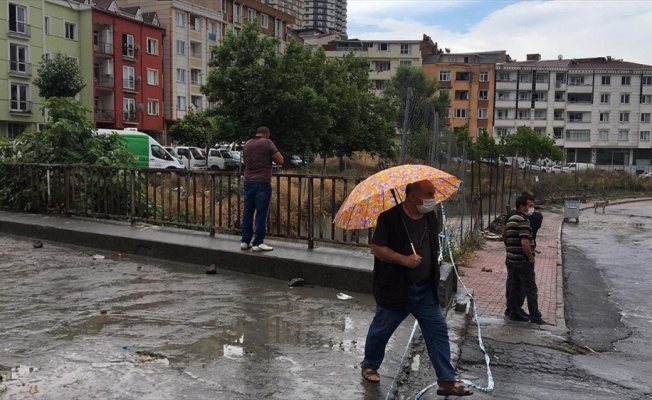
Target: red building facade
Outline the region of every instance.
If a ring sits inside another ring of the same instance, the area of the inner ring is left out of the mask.
[[[119,8],[114,1],[97,1],[93,9],[93,32],[94,86],[95,104],[94,109],[95,123],[98,128],[111,128],[120,129],[133,128],[149,134],[159,141],[165,142],[163,108],[164,95],[163,80],[163,38],[166,30],[160,26],[156,13],[142,13],[139,7],[131,7]]]

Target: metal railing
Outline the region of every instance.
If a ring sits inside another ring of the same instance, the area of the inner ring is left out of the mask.
[[[170,170],[39,164],[0,164],[0,171],[6,176],[17,176],[18,186],[10,189],[20,197],[18,204],[7,204],[4,197],[2,206],[17,209],[119,220],[206,231],[213,235],[217,233],[241,234],[244,177],[236,172],[196,172],[181,170]],[[332,176],[317,176],[294,174],[275,174],[272,179],[272,196],[267,228],[267,236],[306,241],[311,249],[315,241],[366,246],[372,230],[345,231],[333,225],[333,218],[342,203],[361,179]]]

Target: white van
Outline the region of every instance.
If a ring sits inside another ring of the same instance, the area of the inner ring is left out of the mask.
[[[154,139],[145,133],[130,129],[126,130],[106,129],[98,129],[96,133],[105,135],[112,134],[116,134],[120,135],[128,151],[133,155],[133,159],[137,167],[142,168],[175,169],[184,169],[183,163],[169,153]]]
[[[179,156],[185,157],[187,162],[186,169],[193,171],[203,171],[207,169],[207,160],[201,148],[190,146],[175,146],[175,150]]]
[[[573,172],[589,170],[595,170],[596,168],[595,164],[591,163],[568,163],[566,167],[568,169],[563,169],[565,173],[566,172]]]

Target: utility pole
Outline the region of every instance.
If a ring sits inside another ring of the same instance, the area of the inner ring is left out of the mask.
[[[412,94],[412,87],[407,89],[403,123],[402,132],[401,142],[400,163],[402,165],[404,165],[406,161],[406,154],[407,138],[409,118],[409,112]]]
[[[433,136],[431,146],[430,166],[435,166],[435,158],[436,144],[438,136],[439,130],[439,120],[437,110],[433,109],[434,114],[433,131]]]

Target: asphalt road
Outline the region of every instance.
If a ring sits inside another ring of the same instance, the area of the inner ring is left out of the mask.
[[[388,354],[381,370],[383,378],[381,385],[370,385],[361,381],[359,366],[363,352],[363,344],[375,305],[371,295],[349,293],[351,298],[340,300],[338,291],[308,286],[291,288],[286,282],[221,271],[209,276],[194,266],[109,254],[99,261],[93,258],[94,250],[61,246],[46,242],[42,248],[34,248],[31,239],[0,236],[0,390],[0,399],[136,399],[140,400],[215,399],[351,399],[372,400],[383,399],[396,372],[412,325],[406,320],[388,346]]]
[[[494,393],[487,394],[477,391],[473,398],[577,400],[650,399],[652,395],[652,281],[652,201],[607,206],[605,214],[590,209],[582,211],[580,223],[568,222],[564,224],[562,238],[566,324],[568,331],[553,327],[537,327],[529,324],[490,320],[482,320],[482,334],[491,358],[491,367],[495,380]],[[463,377],[483,383],[487,381],[483,356],[478,347],[475,327],[471,326],[462,350],[459,367]]]

